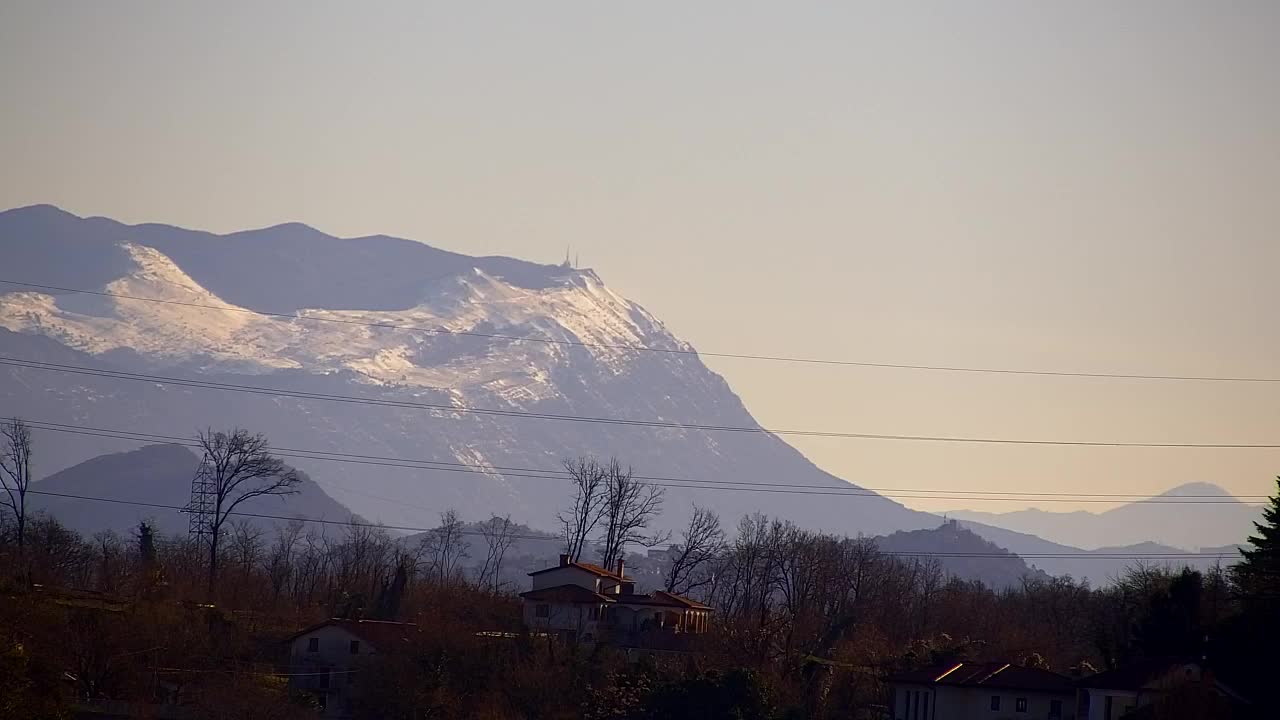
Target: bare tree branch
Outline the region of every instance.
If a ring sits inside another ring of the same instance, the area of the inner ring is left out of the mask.
[[[252,434],[237,427],[229,432],[206,430],[198,434],[198,441],[203,451],[202,461],[196,472],[203,475],[213,488],[213,511],[209,523],[210,536],[208,585],[211,594],[215,585],[218,566],[218,547],[224,524],[237,507],[251,498],[272,495],[282,496],[297,493],[296,486],[300,481],[298,473],[270,453],[267,439],[261,434]]]
[[[646,535],[649,525],[661,512],[664,492],[663,488],[636,480],[630,468],[624,470],[616,459],[611,459],[607,469],[604,484],[604,502],[600,513],[604,528],[601,544],[601,563],[607,570],[615,567],[617,560],[623,558],[628,545],[638,544],[650,547],[666,542],[670,534]]]
[[[668,593],[686,594],[711,582],[710,567],[724,550],[725,536],[718,516],[713,511],[695,505],[693,514],[688,525],[682,533],[682,543],[674,548],[665,580],[665,587]]]
[[[575,460],[565,460],[564,464],[574,488],[574,500],[572,508],[567,513],[557,516],[562,525],[562,534],[565,544],[565,552],[573,562],[579,560],[586,543],[601,517],[604,486],[608,471],[594,458],[582,457]]]
[[[469,544],[463,538],[463,524],[455,510],[451,509],[440,514],[441,522],[440,526],[430,531],[424,536],[421,547],[429,556],[428,574],[435,576],[435,580],[441,585],[447,585],[459,579],[461,562],[469,557]]]
[[[25,547],[27,516],[27,494],[32,481],[32,444],[30,427],[20,418],[15,417],[6,423],[0,424],[0,434],[3,438],[4,447],[0,449],[0,485],[4,488],[6,497],[0,498],[0,506],[9,508],[15,519],[19,553],[22,554]]]
[[[486,522],[481,524],[479,529],[486,542],[486,558],[478,578],[478,585],[495,591],[500,583],[500,570],[507,551],[514,540],[512,523],[509,515],[501,518],[494,516]]]

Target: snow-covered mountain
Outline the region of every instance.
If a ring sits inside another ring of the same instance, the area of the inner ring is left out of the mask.
[[[289,461],[321,482],[328,493],[362,516],[398,525],[434,525],[437,512],[454,507],[468,520],[506,513],[535,527],[554,528],[556,512],[568,503],[568,482],[545,476],[566,458],[586,454],[615,455],[643,475],[718,481],[778,482],[846,488],[848,483],[822,471],[777,437],[761,433],[725,432],[521,417],[526,413],[754,428],[758,425],[731,389],[694,354],[649,352],[634,347],[692,350],[642,307],[614,293],[590,270],[453,254],[411,241],[385,237],[338,239],[297,223],[228,235],[75,216],[47,205],[0,212],[2,279],[110,293],[104,296],[0,285],[0,356],[308,393],[306,399],[0,365],[0,415],[142,433],[189,436],[198,428],[237,425],[266,433],[276,447],[463,464],[434,470],[390,467],[384,461],[332,462],[294,454]],[[936,526],[938,519],[883,498],[697,488],[669,481],[663,525],[679,526],[696,503],[717,508],[730,524],[746,513],[761,511],[822,529],[871,534]],[[52,472],[94,456],[143,444],[96,436],[38,431],[39,473]],[[407,406],[403,403],[511,412],[506,416]],[[316,394],[358,397],[385,404],[371,405],[316,398]],[[160,299],[165,303],[125,299],[120,295]]]

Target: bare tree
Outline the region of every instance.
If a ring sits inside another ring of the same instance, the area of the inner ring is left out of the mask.
[[[501,518],[494,516],[487,521],[481,524],[479,529],[486,543],[486,558],[478,577],[478,584],[489,589],[498,589],[501,565],[508,549],[514,540],[513,525],[509,515]]]
[[[15,519],[18,549],[21,555],[25,546],[27,515],[27,496],[32,480],[32,445],[30,428],[22,419],[15,417],[6,423],[0,424],[0,434],[3,438],[4,447],[0,449],[0,485],[4,489],[6,497],[0,497],[0,506],[9,508]]]
[[[358,522],[353,518],[345,528],[342,542],[332,548],[334,565],[331,585],[342,592],[346,609],[340,614],[344,617],[355,617],[373,607],[370,603],[375,602],[381,588],[397,557],[395,543],[384,529]]]
[[[277,528],[277,533],[266,562],[267,575],[271,588],[273,604],[277,602],[294,572],[296,550],[304,529],[303,521],[295,520]]]
[[[303,538],[303,546],[293,569],[292,592],[295,603],[300,604],[309,599],[315,597],[318,590],[330,581],[334,562],[334,553],[331,541],[323,530],[312,527]]]
[[[602,566],[612,570],[618,560],[624,557],[627,545],[639,544],[651,547],[668,540],[670,534],[646,535],[649,525],[661,512],[664,489],[655,485],[636,480],[630,468],[623,470],[617,459],[611,459],[605,475],[604,488],[604,500],[600,513],[600,520],[604,525],[600,556]]]
[[[267,439],[261,434],[251,434],[245,430],[236,428],[228,432],[207,430],[198,434],[198,441],[203,451],[203,458],[196,471],[210,487],[213,504],[211,515],[207,520],[210,536],[208,552],[208,589],[212,593],[217,578],[219,541],[225,524],[237,506],[252,498],[271,495],[280,496],[296,493],[296,486],[300,481],[296,471],[288,467],[279,459],[270,454]]]
[[[98,554],[97,583],[97,589],[108,593],[115,592],[118,579],[124,574],[124,551],[121,539],[114,531],[105,530],[95,533],[92,537],[94,550]]]
[[[230,555],[239,574],[239,582],[247,582],[263,557],[265,531],[251,522],[247,517],[231,522],[230,527]]]
[[[454,581],[459,574],[461,562],[469,556],[469,544],[463,538],[463,524],[455,510],[451,509],[440,514],[441,522],[440,526],[428,532],[422,540],[422,551],[428,558],[428,574],[433,575],[439,584],[443,585]]]
[[[601,517],[604,501],[604,491],[608,470],[594,458],[581,457],[576,460],[565,460],[564,464],[574,488],[574,503],[568,513],[557,516],[562,525],[562,534],[565,544],[565,552],[573,562],[579,560],[585,546]]]
[[[693,514],[688,525],[682,533],[682,543],[673,550],[665,580],[666,592],[685,594],[709,583],[711,579],[710,567],[724,550],[725,536],[718,516],[713,511],[695,505]]]

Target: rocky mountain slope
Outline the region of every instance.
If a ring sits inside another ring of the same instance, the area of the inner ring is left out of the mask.
[[[239,389],[194,387],[170,380],[127,379],[0,365],[0,414],[109,430],[187,436],[204,427],[240,426],[266,433],[277,447],[436,462],[434,470],[348,456],[343,463],[300,454],[289,461],[321,480],[327,493],[363,516],[396,525],[428,526],[448,507],[473,520],[504,513],[535,527],[554,528],[556,512],[568,503],[568,484],[555,473],[563,459],[584,454],[615,455],[644,475],[669,477],[663,525],[679,526],[695,502],[716,508],[731,524],[742,514],[761,511],[829,531],[871,534],[936,526],[937,519],[881,497],[841,497],[741,490],[687,480],[778,482],[848,489],[848,483],[820,470],[779,438],[764,433],[697,430],[678,424],[759,427],[730,387],[648,311],[609,290],[593,271],[500,258],[472,258],[385,236],[341,240],[296,223],[224,236],[159,225],[127,225],[103,218],[80,218],[47,205],[0,212],[0,243],[5,279],[110,293],[106,296],[0,285],[0,356],[222,383]],[[38,430],[39,471],[50,472],[94,456],[140,444],[115,438]],[[656,426],[586,421],[579,418],[613,418],[660,423]],[[146,297],[167,302],[145,302],[117,296]],[[636,351],[636,346],[677,352]]]

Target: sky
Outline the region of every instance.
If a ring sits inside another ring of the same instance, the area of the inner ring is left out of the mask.
[[[49,202],[72,212],[226,232],[298,220],[338,236],[390,233],[456,251],[559,263],[568,248],[620,293],[642,304],[700,350],[894,363],[1116,373],[1280,377],[1280,2],[645,2],[92,3],[0,1],[0,209]],[[893,434],[1180,443],[1280,443],[1280,383],[1225,383],[1056,378],[824,366],[708,358],[765,427]],[[1273,493],[1280,450],[1133,449],[792,438],[809,458],[840,477],[872,487],[1089,493],[1156,493],[1185,482],[1214,482],[1240,495]],[[918,509],[1016,510],[1021,503],[909,500]]]

